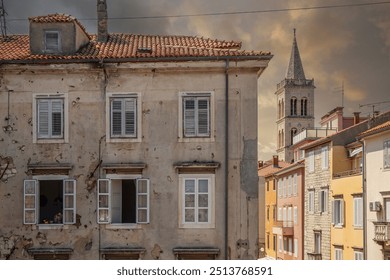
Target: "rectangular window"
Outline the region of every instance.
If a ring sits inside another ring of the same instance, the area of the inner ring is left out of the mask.
[[[288,179],[288,196],[290,197],[292,194],[292,176],[289,176]]]
[[[298,223],[298,207],[296,206],[294,206],[294,225],[297,225]]]
[[[334,248],[334,252],[335,260],[343,260],[343,250],[340,248]]]
[[[319,208],[319,212],[324,213],[328,211],[328,190],[322,190],[318,192]]]
[[[384,168],[390,168],[390,140],[388,140],[384,142],[383,153],[383,164]]]
[[[276,221],[277,219],[277,212],[276,205],[274,205],[272,206],[273,216],[273,220]]]
[[[282,179],[279,179],[278,182],[278,196],[280,199],[283,195],[282,183]]]
[[[287,178],[284,178],[283,181],[283,196],[286,197],[287,197]]]
[[[289,249],[288,248],[288,240],[285,236],[283,239],[283,250],[285,255],[287,253]]]
[[[183,97],[183,127],[184,137],[210,137],[210,96],[199,96],[197,97]]]
[[[315,193],[314,190],[310,190],[309,192],[308,190],[308,197],[309,195],[308,199],[309,197],[308,202],[308,211],[310,212],[314,212],[314,197]]]
[[[181,219],[180,221],[181,227],[202,227],[209,228],[214,227],[214,175],[191,175],[181,175],[180,192],[181,199],[180,208],[180,215]]]
[[[40,180],[24,180],[24,224],[74,224],[76,221],[76,181],[67,179],[63,180]]]
[[[288,238],[288,249],[289,255],[292,255],[293,251],[293,240],[292,238]]]
[[[298,239],[294,239],[294,257],[296,257],[297,259],[298,255],[298,249],[299,251],[298,244]]]
[[[308,154],[308,171],[309,173],[313,173],[314,171],[315,160],[314,155],[314,151],[309,151]]]
[[[271,248],[270,247],[270,234],[267,233],[267,249]]]
[[[64,138],[64,98],[36,98],[37,110],[37,135],[38,139],[52,139],[50,138],[60,139]]]
[[[283,207],[283,226],[286,226],[287,224],[287,207]]]
[[[321,148],[321,162],[322,170],[327,170],[329,165],[329,153],[328,146],[325,146]]]
[[[137,138],[137,98],[132,98],[128,97],[126,98],[111,98],[110,101],[110,132],[111,138],[121,138],[125,137],[132,138]]]
[[[271,220],[270,219],[270,208],[268,205],[266,211],[267,221]]]
[[[357,260],[364,260],[363,252],[359,250],[354,250],[354,259]]]
[[[314,253],[317,254],[321,254],[321,232],[314,232]]]
[[[283,248],[282,236],[279,236],[278,241],[279,239],[278,246],[278,251],[281,252],[282,252]]]
[[[297,174],[294,174],[293,179],[293,194],[295,197],[298,193],[298,185],[297,178]]]
[[[44,35],[45,43],[45,51],[49,53],[58,53],[60,50],[60,35],[59,31],[45,31]]]
[[[282,221],[282,209],[280,206],[278,209],[278,221]]]
[[[277,235],[273,234],[273,251],[275,251],[276,253],[277,247],[276,249],[277,241]]]
[[[342,199],[336,199],[332,201],[332,224],[335,226],[343,226],[344,224],[344,200]]]
[[[291,227],[292,225],[292,207],[288,207],[287,220],[288,221],[287,226]]]
[[[359,227],[359,228],[363,227],[363,201],[362,197],[355,197],[354,200],[354,227]]]
[[[149,179],[98,179],[98,223],[113,224],[134,224],[149,223],[149,187]]]

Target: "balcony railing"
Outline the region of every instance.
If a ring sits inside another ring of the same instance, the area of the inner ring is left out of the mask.
[[[308,129],[304,130],[298,134],[293,137],[293,144],[295,144],[299,142],[308,138],[320,138],[329,136],[336,133],[337,129],[316,128],[313,129]]]
[[[309,261],[310,260],[322,260],[322,256],[321,253],[316,253],[312,252],[314,253],[307,253]]]
[[[335,178],[339,178],[351,176],[360,175],[362,174],[362,169],[360,168],[356,169],[354,169],[341,172],[340,172],[333,174],[334,179]]]
[[[381,222],[377,221],[379,222],[374,222],[375,229],[375,233],[374,240],[377,242],[389,242],[390,240],[390,222]]]
[[[294,234],[294,222],[292,221],[275,221],[273,225],[282,229],[282,235],[285,236],[293,236]]]

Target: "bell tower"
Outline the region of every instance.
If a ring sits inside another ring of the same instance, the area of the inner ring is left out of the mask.
[[[314,79],[306,79],[299,51],[296,36],[296,30],[294,29],[292,49],[290,59],[285,78],[277,85],[277,89],[275,93],[277,105],[277,119],[276,123],[277,127],[277,149],[276,151],[280,159],[289,162],[293,162],[293,140],[294,136],[306,129],[314,128]]]

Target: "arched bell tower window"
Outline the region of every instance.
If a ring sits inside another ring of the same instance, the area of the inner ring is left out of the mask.
[[[297,127],[296,129],[295,127],[291,129],[290,136],[291,142],[290,142],[292,146],[293,142],[293,139],[294,137],[297,133]]]
[[[302,98],[301,101],[301,115],[303,116],[307,116],[307,107],[308,103],[307,98]]]
[[[292,97],[290,101],[290,115],[293,116],[297,115],[297,99],[296,97]]]

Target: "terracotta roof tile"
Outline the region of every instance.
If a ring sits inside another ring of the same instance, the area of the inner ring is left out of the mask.
[[[274,167],[271,160],[270,162],[266,162],[264,167],[260,168],[258,171],[258,176],[262,177],[266,177],[270,176],[275,173],[291,165],[291,164],[284,161],[279,161],[278,166],[279,167]]]
[[[221,57],[247,57],[252,56],[256,59],[260,59],[264,56],[272,56],[270,52],[241,50],[241,42],[217,40],[193,36],[168,36],[146,35],[124,34],[110,34],[106,43],[97,42],[97,35],[88,35],[91,41],[76,53],[71,55],[38,55],[30,53],[29,40],[29,35],[12,35],[5,38],[0,37],[0,63],[15,63],[19,61],[37,61],[42,62],[49,61],[52,63],[57,61],[71,62],[75,60],[79,61],[86,60],[117,59],[130,59],[149,58],[154,60],[172,58],[189,58],[214,57],[217,59]],[[84,29],[82,25],[75,18],[68,15],[58,14],[52,14],[47,16],[31,17],[28,19],[32,22],[42,23],[55,22],[74,22]]]
[[[358,138],[362,138],[366,136],[374,134],[380,132],[390,129],[390,121],[388,121],[380,125],[374,127],[363,132],[358,135]]]

